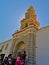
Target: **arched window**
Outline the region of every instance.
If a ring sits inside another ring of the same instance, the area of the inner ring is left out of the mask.
[[[4,45],[2,45],[0,50],[0,54],[1,53],[4,47]]]
[[[8,46],[8,45],[7,43],[5,49],[6,50]]]
[[[28,23],[26,23],[25,27],[28,27]]]

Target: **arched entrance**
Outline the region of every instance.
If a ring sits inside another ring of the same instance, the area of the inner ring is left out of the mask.
[[[25,51],[25,46],[24,42],[21,42],[17,44],[17,54],[19,52],[23,53],[24,49]]]
[[[20,51],[20,53],[23,53],[25,50],[25,44],[22,40],[21,42],[19,42],[16,46],[14,54],[14,57],[16,57]]]

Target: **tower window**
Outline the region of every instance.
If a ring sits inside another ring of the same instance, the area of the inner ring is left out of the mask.
[[[28,27],[28,23],[26,23],[25,27]]]

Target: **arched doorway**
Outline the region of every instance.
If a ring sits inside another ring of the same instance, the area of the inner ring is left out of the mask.
[[[22,40],[21,42],[19,42],[16,46],[14,54],[14,57],[18,57],[17,56],[19,52],[22,53],[25,51],[25,44]]]
[[[21,42],[17,44],[17,54],[19,52],[23,53],[24,49],[25,51],[25,46],[24,42]]]

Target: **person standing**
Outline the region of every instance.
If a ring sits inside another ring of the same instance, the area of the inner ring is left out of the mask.
[[[15,65],[20,65],[20,56],[18,55],[16,59]]]
[[[26,51],[24,51],[24,53],[22,55],[22,64],[20,65],[25,65],[26,61]]]
[[[8,57],[5,57],[4,62],[3,60],[4,65],[7,65],[8,61]]]
[[[7,65],[12,65],[12,54],[9,54],[8,57],[8,61]]]
[[[3,65],[3,62],[1,54],[0,57],[0,65]]]

